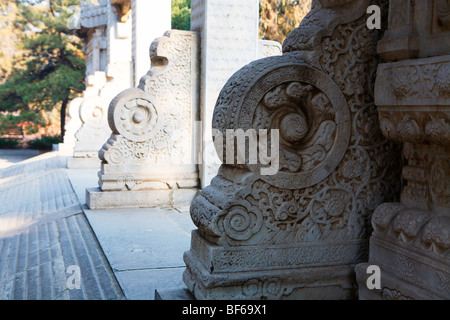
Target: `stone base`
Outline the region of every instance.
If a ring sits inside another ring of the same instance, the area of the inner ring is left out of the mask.
[[[57,150],[61,155],[66,156],[73,156],[74,146],[75,146],[74,143],[70,144],[71,143],[59,143],[57,146]],[[54,148],[55,150],[55,146],[54,144]]]
[[[370,264],[368,263],[357,264],[355,269],[359,288],[359,299],[362,300],[442,300],[443,298],[434,294],[427,290],[425,290],[419,286],[406,282],[386,272],[381,271],[381,289],[376,289],[370,290],[367,286],[367,280],[370,274],[367,274],[367,269]]]
[[[361,299],[384,299],[389,300],[393,299],[398,300],[412,299],[425,300],[450,299],[450,289],[448,283],[450,278],[449,271],[448,258],[438,256],[432,252],[421,251],[416,248],[411,248],[407,244],[391,239],[381,239],[377,233],[371,238],[370,249],[370,258],[368,263],[357,265],[356,270],[359,289],[359,294]],[[366,272],[369,265],[377,265],[380,269],[380,273],[381,290],[369,290],[367,287],[367,278],[371,275]]]
[[[293,266],[290,262],[283,265],[284,261],[301,256],[300,260],[313,259],[325,259],[334,255],[322,250],[326,245],[316,245],[316,249],[311,245],[305,245],[304,247],[292,246],[261,247],[253,246],[246,248],[231,248],[218,246],[208,242],[199,235],[198,231],[194,231],[191,238],[191,250],[184,254],[186,269],[183,275],[183,281],[196,298],[200,300],[235,299],[248,299],[252,300],[265,299],[357,299],[356,281],[354,271],[355,264],[312,263],[306,262],[302,265]],[[338,255],[343,253],[337,248],[332,248]],[[320,256],[313,253],[317,248],[317,253],[322,252]],[[306,256],[298,253],[305,252]]]
[[[73,157],[68,159],[67,166],[68,169],[96,169],[100,170],[101,166],[101,160],[97,158],[73,158]]]
[[[108,191],[104,192],[99,188],[88,188],[86,191],[86,205],[92,210],[112,209],[135,208],[145,208],[157,206],[167,207],[174,206],[189,205],[198,193],[198,189],[175,189],[153,190],[125,191]]]

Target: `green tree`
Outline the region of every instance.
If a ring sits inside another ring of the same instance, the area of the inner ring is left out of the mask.
[[[14,0],[2,0],[0,3],[0,41],[1,45],[0,50],[0,83],[4,83],[11,73],[13,69],[13,62],[16,56],[20,56],[20,51],[17,44],[20,42],[23,35],[19,28],[17,28],[15,22],[19,13],[19,10]]]
[[[59,107],[61,120],[61,137],[64,131],[66,111],[69,101],[84,90],[85,68],[85,59],[82,49],[82,40],[67,25],[67,20],[74,13],[68,10],[70,6],[79,4],[79,0],[14,0],[20,12],[15,22],[24,36],[20,46],[23,51],[23,57],[15,63],[16,67],[3,85],[0,86],[0,111],[12,112],[20,118],[26,115],[29,121],[31,113],[35,115],[34,121],[40,123],[42,110],[48,111]]]
[[[189,31],[190,29],[191,2],[190,0],[172,0],[172,29],[181,30],[185,30]]]
[[[309,11],[311,7],[311,0],[260,0],[260,22],[259,31],[261,39],[272,40],[282,43],[288,34],[298,26],[303,18]]]

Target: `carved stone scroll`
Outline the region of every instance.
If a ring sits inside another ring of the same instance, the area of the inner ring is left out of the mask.
[[[110,137],[100,150],[99,155],[102,162],[99,174],[99,189],[87,189],[87,205],[92,209],[135,207],[148,207],[156,205],[171,205],[181,203],[189,203],[197,192],[198,180],[197,168],[195,164],[197,136],[194,125],[197,115],[199,76],[197,69],[199,64],[199,35],[193,32],[171,30],[153,42],[150,49],[152,67],[142,79],[138,88],[128,89],[116,96],[109,106],[108,120],[112,133]]]
[[[381,35],[380,31],[366,29],[368,1],[313,1],[312,8],[299,27],[290,34],[283,45],[284,55],[254,61],[233,75],[222,90],[216,104],[212,127],[225,135],[228,130],[279,130],[279,167],[277,173],[270,175],[260,174],[265,166],[262,161],[252,164],[246,151],[244,164],[226,162],[220,167],[219,173],[194,201],[191,207],[191,216],[198,229],[192,233],[191,249],[184,256],[187,268],[184,274],[184,282],[197,299],[310,299],[319,298],[342,299],[355,297],[354,264],[368,259],[368,239],[372,230],[369,223],[371,215],[378,205],[386,201],[393,201],[398,196],[400,167],[398,146],[385,139],[381,133],[373,97],[374,76],[378,61],[374,48]],[[216,144],[218,155],[227,150],[227,140],[222,147]],[[387,1],[378,1],[378,5],[385,11]]]
[[[272,41],[258,40],[259,6],[258,0],[223,0],[219,1],[213,0],[192,0],[191,21],[191,30],[199,32],[201,36],[201,67],[199,71],[201,75],[200,104],[200,115],[202,135],[201,148],[201,162],[199,168],[202,188],[207,186],[216,174],[221,163],[215,152],[214,144],[211,139],[211,124],[215,103],[222,88],[231,75],[245,65],[254,60],[268,56],[281,54],[280,43]]]

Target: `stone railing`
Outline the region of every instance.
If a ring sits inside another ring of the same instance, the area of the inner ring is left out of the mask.
[[[373,211],[383,202],[396,200],[399,192],[400,148],[383,137],[378,122],[378,116],[373,97],[374,75],[379,61],[374,49],[382,33],[378,30],[370,30],[366,27],[368,2],[356,0],[330,1],[313,1],[312,8],[299,27],[290,34],[283,45],[284,55],[254,61],[233,75],[222,90],[214,110],[213,127],[225,137],[227,131],[241,129],[246,132],[251,129],[268,131],[279,130],[279,150],[271,155],[279,158],[278,172],[273,175],[260,174],[265,162],[250,163],[247,151],[245,164],[226,163],[221,166],[219,173],[194,201],[191,207],[191,216],[198,229],[193,232],[191,248],[184,256],[187,268],[184,274],[184,282],[197,299],[275,299],[354,298],[356,294],[354,264],[368,260],[368,242],[371,231],[370,218]],[[387,1],[375,1],[386,15]],[[218,155],[225,151],[221,147],[217,147]]]
[[[198,115],[199,65],[199,35],[194,32],[170,30],[153,42],[150,49],[151,69],[141,80],[138,88],[125,90],[113,99],[109,107],[108,120],[112,133],[110,137],[99,152],[99,156],[102,162],[99,174],[99,188],[87,190],[87,205],[92,209],[139,207],[147,207],[159,205],[189,204],[197,192],[198,180],[196,161],[198,138],[195,128],[195,121]]]

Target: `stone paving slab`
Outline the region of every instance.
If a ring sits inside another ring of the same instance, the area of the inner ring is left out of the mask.
[[[155,299],[155,289],[183,288],[182,275],[184,270],[183,253],[190,248],[190,232],[195,228],[189,216],[189,207],[110,210],[88,210],[85,204],[85,190],[98,184],[97,169],[66,169],[67,159],[53,152],[24,161],[0,171],[0,299],[46,300],[69,299],[115,299],[150,300]],[[70,274],[66,272],[70,266],[78,266],[81,273],[81,288],[69,290],[67,284]]]
[[[155,289],[162,288],[178,288],[183,287],[182,274],[185,268],[182,254],[190,248],[190,241],[191,231],[196,228],[190,217],[189,206],[169,207],[158,207],[135,209],[121,209],[91,210],[86,207],[85,202],[86,188],[91,188],[98,184],[97,170],[87,169],[67,169],[71,183],[79,198],[87,218],[127,299],[138,300],[154,300]]]
[[[155,290],[162,288],[180,288],[185,286],[182,280],[182,275],[185,268],[151,269],[139,270],[115,272],[116,276],[124,291],[125,296],[130,300],[155,300]]]
[[[183,287],[182,274],[185,268],[182,254],[190,248],[190,232],[195,228],[190,218],[188,211],[179,211],[173,208],[160,208],[156,207],[147,209],[97,210],[85,210],[86,215],[103,249],[113,271],[127,299],[138,300],[153,300],[155,296],[155,290],[159,288],[178,288]]]
[[[43,300],[74,299],[78,300],[123,299],[124,297],[105,256],[83,212],[82,207],[69,181],[65,167],[66,160],[55,153],[49,153],[28,160],[0,171],[0,299],[17,300]],[[70,285],[68,281],[74,273],[68,272],[71,266],[76,266],[80,272],[79,282],[80,288],[69,289]]]
[[[146,269],[184,267],[183,254],[190,246],[190,233],[177,224],[177,219],[187,213],[181,213],[173,209],[149,208],[150,209],[108,210],[85,210],[86,215],[114,271],[124,271]]]
[[[25,160],[36,156],[40,154],[38,150],[17,149],[0,149],[0,169],[3,169],[14,165],[20,162]]]

